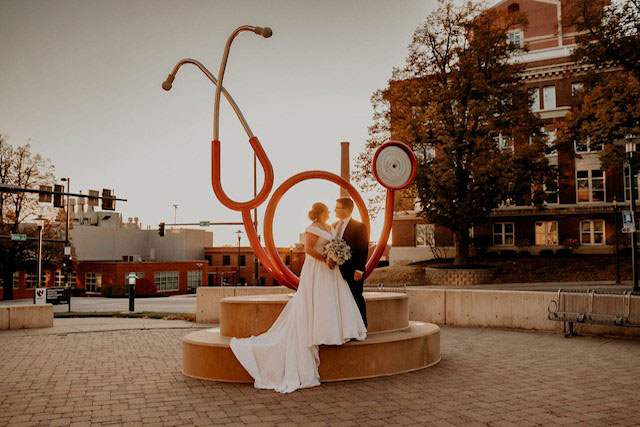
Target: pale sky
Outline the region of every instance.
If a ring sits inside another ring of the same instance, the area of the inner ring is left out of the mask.
[[[351,164],[363,149],[372,116],[370,97],[376,89],[385,87],[393,67],[403,65],[413,32],[435,6],[436,0],[284,1],[55,0],[0,0],[0,130],[14,146],[31,140],[33,150],[52,160],[58,178],[70,176],[72,192],[109,188],[129,202],[116,204],[124,219],[138,216],[145,227],[157,228],[159,222],[173,223],[175,203],[178,222],[219,221],[240,221],[240,214],[220,205],[211,188],[210,146],[215,87],[194,66],[183,67],[169,93],[161,89],[161,84],[179,59],[189,57],[199,60],[217,76],[223,48],[229,34],[240,25],[270,26],[274,35],[268,40],[248,32],[239,35],[233,43],[224,82],[271,159],[275,173],[275,187],[300,171],[319,169],[339,173],[340,141],[351,141]],[[252,153],[242,127],[224,101],[221,113],[222,183],[230,197],[243,201],[252,197]],[[315,180],[298,184],[283,197],[276,214],[274,233],[277,245],[290,246],[309,223],[306,215],[313,202],[322,201],[332,210],[339,190],[334,184]],[[239,227],[212,227],[215,245],[237,244],[235,232]],[[378,240],[382,218],[373,223],[371,240]],[[258,212],[261,223],[267,202]]]

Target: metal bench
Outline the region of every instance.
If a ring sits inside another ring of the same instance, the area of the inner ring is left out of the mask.
[[[640,327],[640,296],[632,295],[632,291],[615,291],[568,289],[558,289],[557,300],[550,301],[548,307],[548,319],[563,322],[563,331],[566,337],[575,336],[574,323],[581,323],[611,325],[629,327]]]

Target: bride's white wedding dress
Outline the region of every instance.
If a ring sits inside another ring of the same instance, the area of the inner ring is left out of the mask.
[[[301,388],[313,387],[320,384],[318,369],[320,363],[318,346],[322,344],[340,345],[351,339],[364,340],[366,336],[366,329],[360,313],[348,285],[341,275],[338,266],[331,270],[327,264],[308,255],[305,260],[301,271],[298,289],[269,330],[262,335],[241,339],[231,338],[231,349],[238,360],[254,379],[254,387],[262,389],[271,389],[283,393],[289,393]],[[335,229],[332,234],[313,225],[304,231],[319,236],[314,248],[319,252],[334,237]]]

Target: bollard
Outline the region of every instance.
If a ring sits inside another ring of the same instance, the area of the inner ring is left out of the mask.
[[[130,273],[128,276],[128,286],[127,284],[129,295],[129,311],[131,312],[135,311],[135,286],[137,278],[137,277],[134,273]]]

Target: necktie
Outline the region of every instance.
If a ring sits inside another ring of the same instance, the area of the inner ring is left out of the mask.
[[[337,238],[338,237],[342,238],[343,230],[345,222],[344,220],[341,220],[339,225],[338,228],[336,236],[337,234]]]

